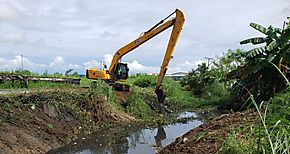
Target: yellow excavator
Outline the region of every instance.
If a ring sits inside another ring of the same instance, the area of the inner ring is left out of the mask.
[[[164,91],[162,89],[162,82],[164,77],[166,73],[169,62],[172,58],[172,54],[173,52],[180,34],[185,20],[184,15],[180,10],[176,9],[175,11],[159,22],[151,28],[145,32],[139,37],[133,41],[119,49],[114,55],[110,66],[108,70],[92,68],[86,70],[86,77],[89,79],[93,79],[97,80],[100,79],[106,81],[109,85],[113,86],[114,89],[122,91],[129,91],[129,86],[124,83],[127,78],[128,78],[129,74],[129,69],[126,63],[121,63],[120,61],[122,57],[136,48],[147,41],[159,34],[170,27],[173,26],[171,34],[164,58],[161,67],[160,72],[158,76],[155,92],[158,98],[158,102],[162,103],[164,101],[165,97]],[[168,18],[175,14],[174,18],[168,20]]]

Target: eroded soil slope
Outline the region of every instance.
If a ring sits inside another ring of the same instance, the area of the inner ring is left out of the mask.
[[[11,96],[4,95],[0,96],[0,153],[43,153],[67,143],[73,139],[79,134],[94,131],[102,126],[131,122],[135,120],[134,118],[124,113],[111,110],[106,97],[101,95],[83,92],[57,91],[47,91],[45,92],[35,92],[27,94],[19,94]]]

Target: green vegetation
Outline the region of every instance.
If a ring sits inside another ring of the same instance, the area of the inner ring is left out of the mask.
[[[232,87],[236,93],[236,99],[243,103],[248,97],[248,92],[252,93],[254,97],[257,102],[266,101],[270,99],[275,93],[279,92],[284,89],[287,85],[287,78],[284,78],[286,75],[289,79],[289,74],[290,48],[290,21],[288,21],[283,29],[277,28],[272,27],[266,28],[260,25],[253,23],[250,24],[251,27],[267,36],[263,37],[251,38],[240,42],[240,44],[248,44],[246,43],[258,44],[265,43],[266,45],[261,47],[255,48],[243,53],[246,60],[246,64],[240,67],[234,71],[229,75],[229,78],[235,79],[238,81]]]
[[[81,78],[80,83],[80,87],[85,87],[89,88],[91,84],[94,80],[88,79],[85,77],[83,78]]]
[[[290,70],[288,66],[290,59],[290,21],[288,21],[285,29],[274,28],[272,27],[266,28],[252,22],[250,26],[266,35],[266,37],[253,38],[242,41],[241,44],[251,43],[253,44],[266,43],[266,46],[256,48],[244,53],[246,60],[246,64],[232,72],[229,77],[237,79],[237,81],[233,86],[236,98],[242,101],[245,100],[245,106],[254,106],[258,113],[260,123],[256,124],[247,132],[242,136],[240,135],[244,130],[237,131],[236,133],[230,133],[223,146],[223,153],[270,153],[274,154],[279,153],[290,153],[290,134],[289,127],[290,121],[289,106],[290,101],[289,76]]]
[[[107,103],[111,109],[111,110],[118,111],[122,111],[122,109],[120,105],[120,103],[117,99],[115,94],[111,86],[110,86],[103,81],[101,80],[97,80],[95,81],[91,81],[91,82],[89,93],[90,95],[94,94],[99,95],[105,98],[105,102],[107,102]]]
[[[240,130],[232,130],[225,141],[222,149],[222,153],[289,153],[290,138],[289,133],[290,116],[289,112],[290,106],[290,93],[289,89],[290,71],[289,67],[290,57],[290,17],[282,29],[272,27],[266,28],[260,25],[253,23],[250,24],[251,27],[266,35],[265,37],[252,38],[239,42],[243,44],[251,43],[255,45],[263,43],[266,45],[246,51],[236,50],[230,50],[218,59],[214,59],[207,64],[205,63],[198,65],[197,69],[191,71],[181,82],[182,85],[192,92],[193,95],[202,100],[200,103],[205,106],[212,105],[217,105],[221,108],[238,110],[253,107],[257,110],[260,121],[251,127]]]
[[[174,121],[173,117],[164,116],[156,112],[156,109],[166,110],[170,112],[170,111],[179,112],[186,110],[195,110],[198,105],[200,100],[194,97],[191,93],[181,86],[179,82],[164,77],[163,85],[163,89],[165,92],[167,97],[166,98],[164,104],[158,105],[156,96],[155,91],[154,93],[157,77],[158,76],[144,75],[137,75],[129,78],[127,82],[131,87],[130,94],[128,99],[128,103],[127,110],[130,114],[143,120],[147,124],[153,125],[169,123]]]
[[[182,87],[178,81],[175,81],[165,77],[163,81],[163,90],[165,91],[167,98],[166,96],[166,101],[168,101],[168,105],[172,107],[171,109],[178,110],[178,109],[182,110],[186,108],[192,108],[196,107],[200,100],[191,95],[192,94],[188,91],[183,87]],[[139,92],[151,95],[151,97],[156,98],[154,93],[157,77],[158,76],[144,75],[138,75],[136,76],[130,77],[127,82],[132,86],[130,87],[135,87],[135,89],[140,89]],[[156,100],[153,101],[157,101],[157,98]]]
[[[224,143],[223,148],[223,153],[236,153],[240,154],[247,153],[270,153],[274,154],[279,153],[290,153],[289,149],[290,141],[290,133],[289,126],[290,122],[289,115],[290,91],[290,89],[288,89],[283,92],[278,94],[271,99],[268,103],[262,106],[258,106],[258,105],[251,94],[250,98],[257,110],[260,122],[261,123],[256,124],[249,129],[249,128],[242,130],[233,130],[228,136]]]
[[[21,89],[26,88],[31,89],[48,88],[59,88],[63,87],[64,88],[74,87],[76,86],[71,84],[65,83],[52,82],[44,81],[33,81],[29,82],[28,88],[23,81],[18,81],[14,81],[16,82],[8,81],[4,83],[1,83],[0,85],[0,89]]]
[[[221,106],[225,104],[231,103],[233,100],[233,95],[231,91],[231,86],[234,81],[227,80],[227,74],[237,68],[244,63],[244,58],[240,55],[244,52],[239,49],[235,50],[230,50],[217,59],[213,59],[209,64],[204,63],[200,64],[196,69],[191,71],[186,77],[182,79],[181,84],[183,86],[187,89],[191,91],[194,96],[199,99],[199,104],[197,107]]]
[[[55,118],[60,119],[73,116],[73,118],[77,120],[82,123],[86,127],[96,127],[96,125],[106,125],[105,123],[103,124],[98,123],[101,118],[109,117],[110,113],[113,109],[108,106],[107,99],[104,95],[95,93],[85,93],[62,91],[55,91],[51,92],[43,92],[35,93],[31,94],[26,97],[19,95],[1,96],[0,103],[0,113],[1,115],[0,120],[2,123],[5,122],[13,123],[17,125],[21,124],[23,121],[27,120],[29,114],[32,117],[39,112],[47,112],[50,116],[54,116]],[[43,110],[48,107],[47,111]],[[104,120],[100,122],[105,122]]]
[[[47,88],[59,88],[63,87],[64,88],[72,87],[76,86],[68,83],[55,82],[49,81],[29,81],[28,88],[26,85],[24,81],[20,81],[16,80],[14,81],[7,81],[3,83],[0,83],[0,89],[17,89],[26,88],[30,89]],[[72,73],[72,69],[70,69],[64,74],[58,73],[48,74],[47,71],[41,75],[37,73],[29,71],[29,70],[18,71],[18,70],[10,72],[8,71],[4,71],[0,72],[0,74],[20,74],[25,76],[42,77],[46,77],[65,78],[79,78],[78,73],[74,72],[75,73]],[[90,80],[83,78],[82,77],[81,86],[84,87],[89,87],[88,85],[90,84]]]

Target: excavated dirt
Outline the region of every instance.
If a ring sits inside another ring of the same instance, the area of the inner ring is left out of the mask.
[[[135,121],[135,118],[130,116],[125,113],[117,113],[109,109],[106,102],[107,100],[105,96],[94,95],[81,92],[55,91],[47,91],[45,92],[33,92],[25,94],[20,94],[13,96],[0,95],[0,153],[43,153],[63,145],[76,138],[79,134],[88,133],[96,130],[107,125],[123,124]]]
[[[203,124],[196,128],[191,130],[182,136],[177,138],[174,142],[162,149],[159,153],[161,154],[170,153],[170,154],[177,153],[183,153],[200,154],[205,153],[203,154],[214,153],[219,153],[223,143],[223,139],[225,139],[230,130],[236,128],[245,128],[250,125],[254,123],[257,119],[256,113],[252,111],[248,111],[244,113],[239,112],[228,114],[226,114],[212,120],[207,123]]]

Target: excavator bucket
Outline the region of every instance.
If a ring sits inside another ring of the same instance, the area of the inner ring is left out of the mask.
[[[155,92],[157,96],[158,102],[159,103],[163,103],[164,101],[166,96],[163,90],[161,89],[156,89]]]

